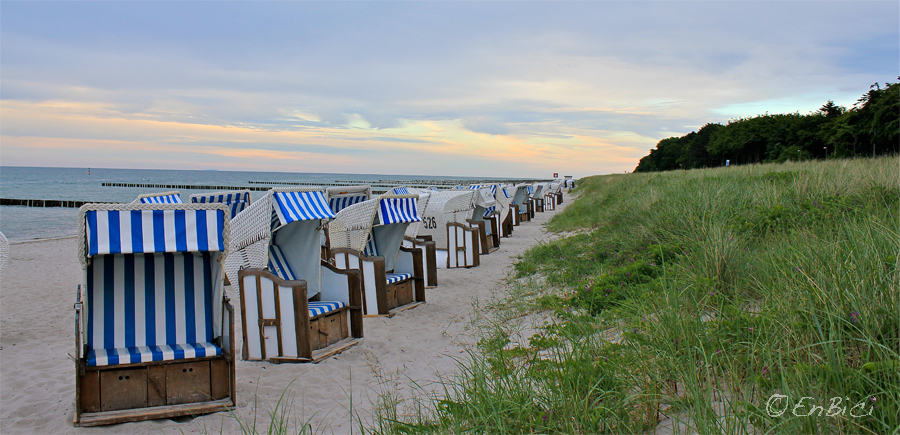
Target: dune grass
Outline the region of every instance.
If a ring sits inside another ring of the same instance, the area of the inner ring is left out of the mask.
[[[517,265],[505,307],[519,313],[552,309],[556,319],[524,344],[512,339],[508,313],[499,314],[482,329],[482,341],[460,365],[460,376],[445,381],[445,391],[416,404],[416,413],[384,413],[377,430],[386,433],[629,433],[659,430],[677,433],[900,433],[900,255],[900,158],[888,157],[591,177],[580,181],[580,197],[547,224],[550,230],[572,235],[530,249]],[[523,284],[540,278],[538,291],[526,291]]]

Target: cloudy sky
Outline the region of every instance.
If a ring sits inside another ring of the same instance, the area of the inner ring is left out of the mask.
[[[687,134],[705,124],[758,114],[814,111],[829,99],[849,108],[874,82],[896,82],[900,67],[900,7],[897,2],[699,2],[11,2],[0,2],[0,161],[1,165],[241,170],[522,177],[546,177],[555,172],[578,176],[628,171],[662,138]]]

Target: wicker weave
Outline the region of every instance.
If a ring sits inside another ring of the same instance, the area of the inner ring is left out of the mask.
[[[433,191],[422,216],[423,224],[419,231],[420,235],[430,235],[437,249],[447,249],[448,245],[447,236],[447,223],[451,222],[464,223],[472,217],[474,211],[473,198],[477,191],[468,189]]]
[[[270,189],[264,196],[254,202],[232,220],[230,234],[234,255],[225,261],[225,272],[230,282],[234,283],[238,282],[238,271],[242,268],[266,268],[268,264],[268,248],[274,230],[272,226],[273,215],[277,206],[274,193],[283,192],[325,192],[321,187],[280,187]]]
[[[7,261],[9,256],[9,244],[7,239],[4,234],[0,231],[0,272],[2,272],[3,267]]]
[[[221,210],[224,214],[223,238],[225,249],[221,252],[220,261],[225,260],[231,248],[230,241],[231,225],[230,212],[226,204],[211,203],[203,203],[155,204],[127,203],[89,203],[80,207],[77,216],[78,256],[83,269],[87,268],[87,249],[88,245],[86,215],[86,211],[121,211],[144,210]]]
[[[368,240],[377,212],[377,208],[379,203],[378,199],[372,199],[352,205],[344,209],[337,213],[335,219],[330,222],[327,228],[331,248],[349,248],[361,252],[363,251]]]

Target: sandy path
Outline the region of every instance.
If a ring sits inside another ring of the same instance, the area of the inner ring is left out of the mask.
[[[427,303],[391,318],[365,318],[365,337],[362,342],[341,354],[318,364],[273,364],[238,360],[236,364],[237,400],[236,414],[247,423],[253,420],[254,400],[258,402],[259,430],[264,432],[268,413],[290,381],[295,422],[309,420],[316,433],[359,433],[360,420],[367,426],[372,420],[373,402],[385,387],[380,385],[386,379],[410,380],[425,387],[456,371],[455,358],[464,357],[464,345],[474,340],[469,324],[474,315],[472,300],[489,300],[497,283],[506,276],[515,257],[546,236],[541,225],[564,207],[558,206],[556,211],[537,213],[535,219],[516,228],[511,238],[502,239],[499,251],[481,257],[481,266],[470,269],[439,270],[439,287],[427,290]],[[75,428],[72,424],[74,413],[74,364],[65,354],[74,352],[74,302],[77,285],[82,282],[82,271],[76,256],[75,238],[11,244],[11,256],[0,279],[0,433],[192,433],[205,431],[231,433],[240,432],[237,422],[225,412],[193,418],[139,422],[93,428]],[[236,336],[240,350],[240,319],[236,320]],[[234,303],[240,303],[234,292],[228,289]]]

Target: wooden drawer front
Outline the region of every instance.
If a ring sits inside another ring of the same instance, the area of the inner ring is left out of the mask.
[[[148,395],[147,382],[147,368],[137,368],[135,369],[104,371],[100,371],[100,411],[112,411],[124,409],[142,408],[147,406]]]
[[[413,293],[412,280],[407,280],[407,281],[396,284],[396,306],[402,306],[413,302]]]
[[[203,362],[172,364],[166,366],[166,382],[167,404],[172,405],[209,401],[211,396],[210,385],[210,370],[209,361],[201,361]]]
[[[310,340],[312,345],[312,349],[315,350],[323,348],[338,342],[349,336],[349,331],[347,323],[347,313],[345,309],[319,318],[310,322]]]

